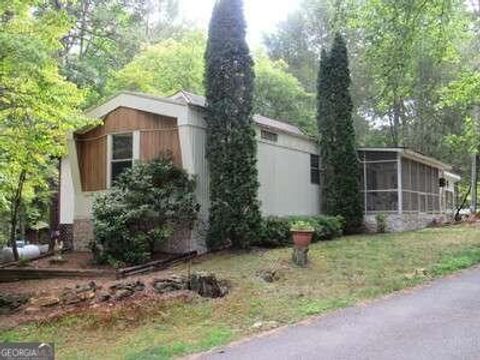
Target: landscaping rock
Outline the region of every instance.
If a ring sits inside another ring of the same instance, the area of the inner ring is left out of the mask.
[[[40,312],[41,311],[40,307],[34,306],[30,306],[28,307],[24,310],[25,314],[36,314]]]
[[[160,279],[154,280],[152,284],[154,289],[159,293],[163,294],[176,291],[187,290],[189,287],[188,281],[186,278],[178,276],[174,276],[164,279]]]
[[[0,294],[0,315],[5,315],[13,312],[17,310],[23,305],[27,303],[29,298],[27,295],[19,294],[21,295],[9,294]]]
[[[201,273],[196,273],[191,275],[189,286],[189,290],[196,292],[203,297],[214,298],[218,298],[223,297],[227,295],[229,290],[226,281],[221,281],[216,278],[215,274]]]
[[[83,285],[76,285],[75,290],[76,293],[78,293],[96,291],[97,287],[96,283],[93,281],[92,280],[89,284]]]
[[[131,292],[134,292],[141,291],[145,290],[145,284],[139,280],[135,282],[129,282],[117,283],[109,287],[112,292],[116,292],[119,290],[127,290]]]
[[[277,270],[262,270],[258,272],[258,276],[263,280],[266,282],[271,283],[272,283],[281,279],[281,275],[279,271]]]
[[[278,323],[275,321],[268,321],[264,322],[260,321],[253,324],[252,328],[257,330],[260,329],[264,330],[268,329],[272,329],[278,327]]]
[[[71,305],[79,303],[83,301],[83,300],[80,296],[80,295],[75,292],[70,290],[71,291],[65,292],[65,290],[62,294],[62,303],[66,305]]]
[[[108,292],[104,291],[100,291],[102,292],[98,292],[97,297],[100,302],[105,302],[111,299],[111,295]]]
[[[113,296],[113,300],[119,301],[129,297],[133,295],[134,291],[125,289],[121,289],[117,291],[116,292]]]
[[[96,283],[92,281],[88,284],[82,285],[76,285],[74,289],[68,288],[68,287],[64,289],[61,295],[61,300],[62,304],[66,305],[70,305],[77,304],[84,301],[89,300],[95,297],[95,292],[97,288]]]
[[[59,297],[53,296],[40,296],[42,297],[33,298],[30,300],[30,304],[34,306],[45,307],[51,307],[56,305],[60,303],[61,301]]]

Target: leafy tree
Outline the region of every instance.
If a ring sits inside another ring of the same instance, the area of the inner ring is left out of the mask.
[[[270,56],[274,59],[283,59],[288,65],[288,70],[297,76],[305,87],[310,91],[314,85],[316,62],[322,48],[326,48],[336,31],[341,32],[346,40],[349,52],[352,81],[351,93],[354,106],[353,119],[359,145],[367,146],[391,146],[397,144],[411,147],[425,153],[442,158],[447,161],[456,161],[455,156],[444,145],[445,134],[461,132],[462,117],[456,108],[440,109],[437,105],[440,100],[438,90],[458,76],[459,65],[475,54],[477,47],[470,45],[466,29],[476,27],[474,23],[462,0],[413,1],[304,0],[298,10],[287,18],[274,33],[268,35],[265,42]],[[459,61],[460,49],[466,59]]]
[[[40,15],[45,11],[58,11],[66,14],[73,20],[72,25],[65,33],[61,40],[63,46],[58,53],[61,64],[62,73],[70,80],[83,89],[88,90],[86,106],[90,105],[105,95],[105,84],[112,71],[118,70],[131,61],[145,43],[153,43],[183,31],[182,25],[175,22],[178,15],[178,0],[85,0],[69,1],[47,0],[37,11]]]
[[[314,95],[306,92],[298,79],[291,74],[287,72],[287,65],[283,60],[271,61],[264,53],[257,53],[255,57],[255,70],[256,76],[254,101],[255,107],[255,111],[260,114],[276,119],[289,121],[299,126],[312,135],[316,133]]]
[[[124,172],[109,191],[96,197],[93,206],[93,212],[95,241],[91,246],[97,260],[101,263],[109,262],[113,263],[136,264],[144,263],[150,259],[156,247],[169,238],[177,229],[191,228],[197,215],[199,208],[195,198],[195,183],[184,170],[177,167],[168,159],[161,159],[146,163],[137,163],[130,169]]]
[[[318,61],[321,50],[327,47],[331,41],[332,35],[331,23],[334,16],[334,3],[337,0],[304,0],[298,10],[289,15],[285,21],[279,24],[277,31],[266,35],[264,40],[269,56],[276,60],[284,60],[288,65],[288,69],[294,76],[298,78],[308,92],[314,92],[316,85],[316,75]]]
[[[261,225],[261,218],[257,196],[259,184],[257,179],[256,156],[256,143],[252,117],[253,107],[254,79],[253,63],[245,38],[245,23],[243,13],[243,5],[241,0],[221,0],[216,3],[210,24],[207,49],[205,54],[206,64],[205,84],[207,103],[207,154],[210,172],[210,210],[208,244],[211,248],[222,246],[229,242],[236,248],[246,248],[258,233]]]
[[[121,90],[139,91],[164,96],[171,95],[180,90],[184,90],[204,94],[203,81],[204,60],[202,56],[205,50],[205,38],[201,33],[193,32],[185,35],[178,40],[169,39],[148,47],[140,53],[128,64],[113,75],[107,84],[106,93],[111,94]]]
[[[320,65],[318,89],[318,122],[322,164],[324,172],[323,195],[323,205],[326,215],[342,216],[346,223],[346,231],[352,231],[357,229],[361,226],[363,219],[363,209],[361,201],[358,171],[359,167],[356,149],[355,135],[352,118],[352,102],[349,91],[351,82],[348,64],[347,48],[342,36],[338,34],[335,38],[330,55],[323,51]]]
[[[387,121],[390,132],[390,143],[396,145],[409,145],[420,148],[425,141],[425,137],[432,133],[431,126],[439,122],[439,113],[432,112],[432,105],[438,102],[437,92],[440,84],[444,82],[445,72],[448,64],[456,60],[457,56],[456,42],[460,39],[459,35],[464,25],[462,14],[463,6],[462,1],[450,0],[435,0],[426,2],[405,0],[380,2],[372,0],[359,5],[357,17],[351,24],[361,31],[364,44],[368,45],[365,52],[366,69],[373,84],[375,101],[373,101],[372,106],[376,116]],[[421,138],[416,138],[417,133]]]
[[[19,215],[27,193],[44,186],[48,178],[48,170],[53,159],[60,157],[65,153],[65,133],[85,124],[86,120],[80,115],[79,108],[83,99],[82,95],[73,84],[66,81],[60,76],[54,55],[60,47],[58,40],[67,30],[70,25],[66,13],[47,11],[38,17],[32,17],[32,9],[37,1],[23,1],[0,5],[0,99],[0,175],[2,192],[8,209],[10,230],[9,239],[16,260],[18,256],[15,241]]]
[[[288,71],[298,78],[307,92],[314,93],[316,88],[318,65],[322,49],[327,49],[334,37],[335,31],[340,31],[345,37],[351,60],[350,65],[353,82],[351,89],[352,98],[354,105],[353,117],[354,125],[357,135],[357,142],[362,145],[367,145],[378,138],[371,136],[372,127],[368,119],[371,119],[372,83],[366,70],[370,64],[364,62],[364,53],[367,46],[362,40],[361,31],[352,26],[349,19],[357,16],[358,1],[316,0],[304,0],[298,10],[290,15],[284,22],[280,23],[276,31],[265,36],[265,44],[269,55],[272,59],[286,61]]]
[[[202,55],[205,51],[206,42],[203,34],[196,32],[183,34],[178,40],[170,39],[148,47],[135,57],[131,62],[111,76],[105,91],[107,95],[123,90],[139,91],[164,96],[168,96],[180,90],[184,90],[199,94],[204,94],[204,71],[205,63]],[[255,57],[255,73],[256,71],[254,98],[254,108],[256,113],[277,119],[289,121],[301,127],[309,133],[314,134],[316,127],[314,117],[314,102],[313,95],[306,92],[296,78],[291,74],[287,72],[286,65],[283,61],[272,61],[263,52],[258,52]]]

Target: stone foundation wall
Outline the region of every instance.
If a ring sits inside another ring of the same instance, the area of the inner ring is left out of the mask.
[[[64,245],[64,249],[73,249],[74,243],[74,225],[72,224],[59,224],[58,228],[60,234],[59,239]]]
[[[159,245],[155,250],[172,254],[183,254],[192,251],[198,251],[200,255],[207,251],[205,243],[206,231],[203,226],[202,223],[198,222],[193,230],[185,229],[180,229],[174,233],[175,234],[163,244]],[[89,244],[94,240],[93,225],[92,220],[86,219],[77,219],[72,226],[72,237],[73,249],[77,251],[89,251]]]
[[[416,230],[425,228],[434,222],[441,222],[445,221],[445,215],[439,214],[410,214],[386,214],[387,230],[389,232],[399,232]],[[364,224],[368,232],[377,232],[377,228],[376,215],[365,215],[364,220]]]
[[[190,243],[191,234],[191,230],[187,229],[179,229],[164,243],[160,245],[154,250],[171,254],[184,254],[196,250],[193,243]]]
[[[93,224],[91,220],[87,219],[78,219],[74,221],[73,230],[73,246],[74,250],[79,251],[89,251],[89,245],[94,238],[93,231]]]

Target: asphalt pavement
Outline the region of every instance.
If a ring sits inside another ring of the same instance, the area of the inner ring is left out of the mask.
[[[262,335],[206,353],[195,355],[194,359],[271,360],[422,360],[480,360],[480,268],[475,268],[446,278],[435,281],[426,286],[403,292],[366,304],[344,309],[333,313]]]

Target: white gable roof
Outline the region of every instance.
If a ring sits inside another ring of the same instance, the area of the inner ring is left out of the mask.
[[[285,132],[297,135],[305,136],[301,129],[296,126],[286,122],[273,119],[260,115],[254,115],[254,120],[258,125]],[[169,98],[173,100],[186,103],[186,104],[202,108],[205,108],[206,104],[206,100],[205,97],[184,91],[181,91]]]
[[[187,91],[181,91],[169,97],[164,97],[143,93],[127,91],[122,91],[109,99],[102,104],[87,110],[86,114],[91,117],[98,118],[102,118],[118,107],[127,107],[136,109],[161,115],[176,117],[179,111],[179,107],[192,106],[204,109],[206,105],[206,99],[202,96],[186,92]],[[257,125],[271,129],[310,139],[310,138],[301,131],[300,128],[286,122],[273,119],[260,115],[254,115],[253,119]]]

